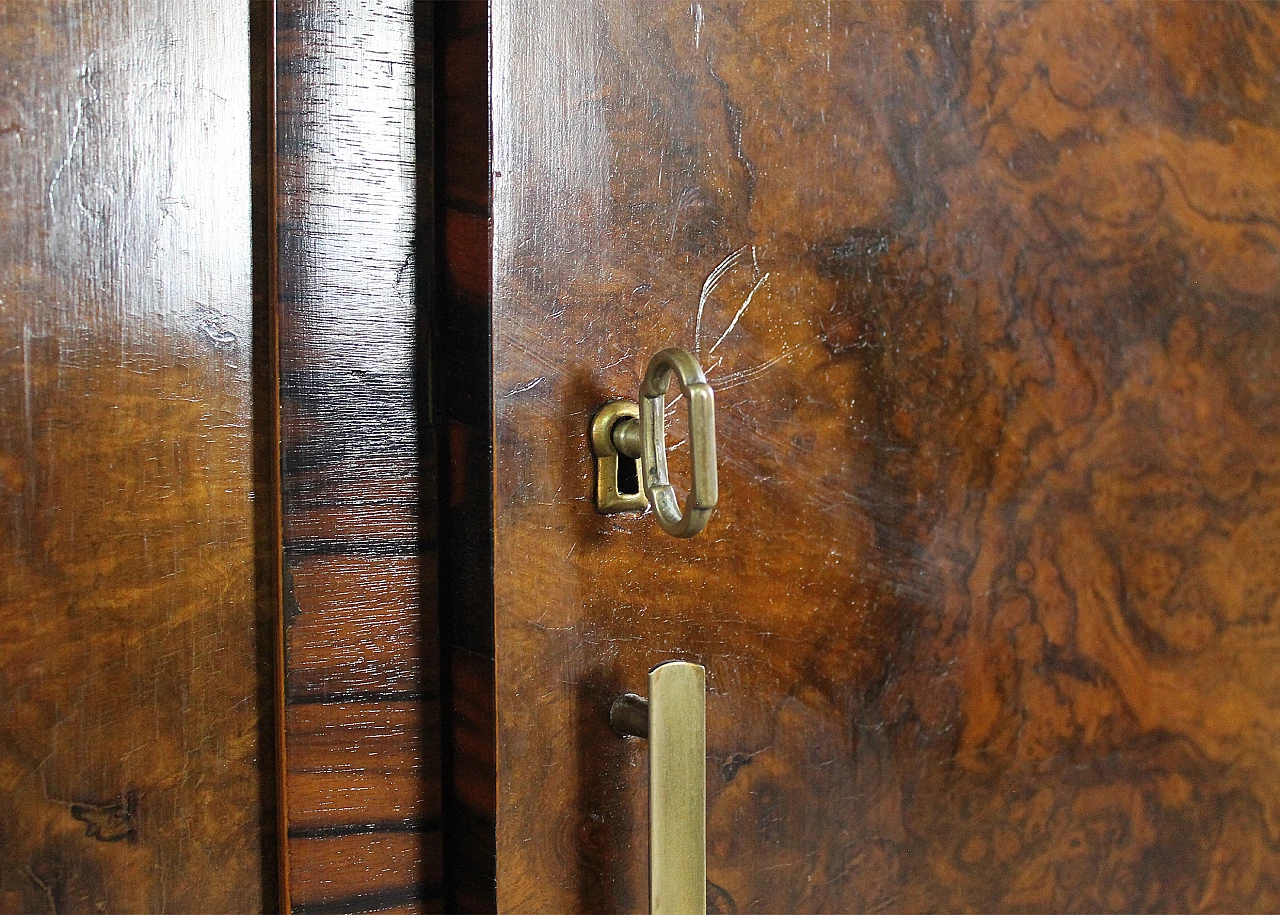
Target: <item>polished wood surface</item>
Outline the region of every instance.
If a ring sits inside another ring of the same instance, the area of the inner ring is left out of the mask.
[[[1273,911],[1280,906],[1280,619],[1280,464],[1280,108],[1280,13],[1259,4],[737,4],[496,0],[492,7],[495,549],[499,905],[509,911],[643,911],[646,895],[644,748],[610,733],[605,713],[614,694],[643,689],[648,667],[674,657],[708,667],[709,902],[716,911]],[[605,399],[633,395],[649,355],[670,344],[698,353],[717,392],[721,506],[702,537],[677,542],[649,517],[601,516],[592,511],[588,419]]]
[[[249,56],[246,4],[213,4],[194,17],[186,4],[144,0],[135,3],[17,2],[0,5],[0,405],[0,910],[11,912],[246,912],[275,907],[271,817],[271,602],[255,599],[256,556],[270,530],[270,502],[254,447],[253,373],[261,366],[251,318]]]
[[[493,598],[490,328],[488,6],[484,2],[433,2],[436,210],[434,214],[437,272],[431,322],[433,342],[432,409],[439,438],[439,606],[442,643],[445,903],[450,912],[489,912],[495,908],[496,864],[494,842],[496,763],[494,733]]]
[[[441,876],[438,655],[434,600],[435,585],[433,437],[419,421],[419,324],[414,249],[417,205],[430,212],[430,175],[419,181],[415,137],[431,106],[415,114],[416,80],[431,56],[418,56],[412,3],[282,0],[276,5],[276,195],[284,579],[284,785],[288,906],[296,913],[439,911]]]

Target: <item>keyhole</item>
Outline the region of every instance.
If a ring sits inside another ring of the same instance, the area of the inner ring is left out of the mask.
[[[636,495],[640,492],[639,473],[639,462],[620,454],[617,463],[617,491],[622,495]]]

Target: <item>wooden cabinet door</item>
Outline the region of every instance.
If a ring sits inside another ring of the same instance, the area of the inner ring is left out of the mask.
[[[274,836],[273,555],[270,394],[261,310],[255,322],[252,286],[249,3],[17,1],[0,5],[0,912],[249,912],[276,908]]]
[[[1280,905],[1280,743],[1280,310],[1280,15],[1263,5],[745,4],[495,0],[491,8],[494,541],[498,906],[509,911],[639,911],[647,907],[645,746],[610,732],[606,710],[616,693],[644,690],[649,667],[679,657],[707,667],[708,904],[717,911],[1273,910]],[[597,514],[587,424],[605,400],[634,396],[649,356],[674,344],[699,356],[717,395],[721,505],[703,535],[677,541],[646,515]]]

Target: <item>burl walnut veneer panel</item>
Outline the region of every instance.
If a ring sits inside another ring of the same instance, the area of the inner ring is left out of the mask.
[[[585,3],[504,0],[493,3],[493,236],[499,904],[508,911],[642,911],[646,904],[645,749],[608,731],[605,710],[617,691],[643,691],[648,667],[674,657],[708,667],[709,897],[717,911],[1275,911],[1280,899],[1280,227],[1280,12],[1263,4]],[[592,511],[588,419],[604,400],[634,394],[648,356],[671,344],[699,354],[717,394],[721,506],[702,537],[677,542],[648,517],[601,516]]]
[[[272,813],[271,652],[274,607],[254,591],[258,548],[270,551],[269,491],[258,492],[261,464],[255,459],[251,266],[249,29],[247,3],[214,3],[199,10],[173,2],[19,2],[0,5],[0,800],[0,910],[16,912],[249,912],[275,907]]]

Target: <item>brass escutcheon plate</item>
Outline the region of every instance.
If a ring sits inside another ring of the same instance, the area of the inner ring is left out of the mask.
[[[650,503],[642,485],[638,485],[635,493],[620,492],[618,474],[620,461],[633,461],[635,468],[635,480],[639,483],[643,473],[639,460],[619,453],[613,439],[614,425],[625,419],[638,420],[640,413],[639,405],[632,401],[618,400],[606,404],[597,411],[591,422],[591,441],[592,451],[596,459],[596,480],[595,499],[597,511],[603,514],[643,511]]]

